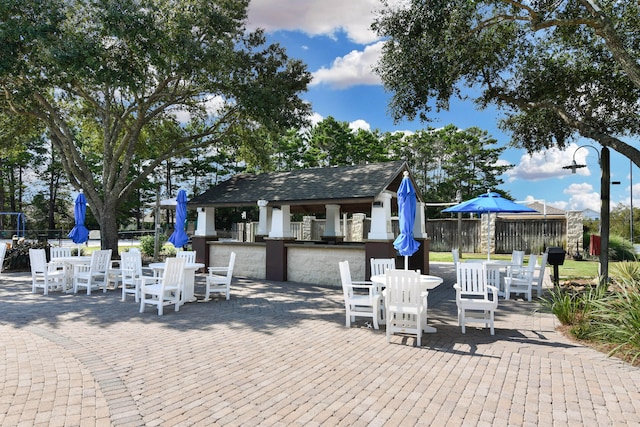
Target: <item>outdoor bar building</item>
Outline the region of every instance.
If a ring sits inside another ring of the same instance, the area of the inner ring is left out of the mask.
[[[190,200],[187,206],[198,211],[197,227],[192,238],[192,248],[197,252],[198,260],[208,266],[225,265],[231,252],[237,255],[234,275],[276,281],[291,281],[339,286],[338,261],[349,260],[353,280],[363,280],[369,276],[369,258],[395,258],[400,268],[402,261],[393,246],[395,235],[392,228],[392,213],[397,213],[397,191],[408,166],[404,160],[363,165],[304,169],[282,172],[237,175]],[[218,239],[215,222],[215,209],[225,207],[259,206],[259,221],[254,243]],[[414,237],[420,244],[419,251],[409,258],[409,268],[421,270],[425,274],[429,272],[429,241],[425,231],[424,202],[410,174],[416,192],[417,204]],[[296,240],[291,232],[291,216],[295,212],[306,216],[322,215],[326,217],[324,233],[319,241]],[[344,238],[348,214],[355,218],[370,217],[370,228],[364,239],[355,242]]]

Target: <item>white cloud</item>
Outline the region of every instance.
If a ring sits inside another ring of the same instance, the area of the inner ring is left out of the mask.
[[[349,128],[354,131],[361,129],[366,131],[370,131],[371,127],[369,123],[364,120],[360,119],[359,119],[349,123]]]
[[[575,144],[570,144],[566,149],[562,151],[555,147],[544,151],[537,152],[532,155],[524,154],[520,157],[520,162],[507,172],[510,182],[520,179],[530,180],[535,181],[550,178],[561,178],[570,175],[572,171],[562,168],[571,164],[574,159],[578,165],[587,165],[587,167],[576,169],[576,175],[590,176],[593,165],[593,161],[588,161],[587,157],[589,153],[588,149],[576,150],[579,146]]]
[[[335,37],[336,33],[343,31],[351,41],[361,44],[367,44],[376,41],[379,37],[369,28],[374,18],[374,11],[381,9],[381,4],[379,0],[252,0],[249,5],[248,16],[248,29],[262,28],[269,32],[280,30],[300,31],[312,36],[323,36]]]
[[[336,58],[330,68],[323,67],[313,73],[313,80],[310,85],[325,84],[333,88],[344,89],[352,86],[361,85],[381,85],[380,77],[373,72],[373,67],[377,62],[380,56],[383,42],[379,42],[372,45],[368,46],[362,51],[353,50],[345,56]]]
[[[563,191],[570,196],[567,208],[565,209],[574,210],[578,210],[591,209],[595,211],[600,211],[600,194],[594,191],[593,186],[587,183],[582,183],[580,184],[572,184]]]

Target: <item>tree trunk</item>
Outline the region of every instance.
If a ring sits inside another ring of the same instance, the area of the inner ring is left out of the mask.
[[[101,249],[112,249],[112,258],[116,260],[119,256],[118,251],[118,226],[115,213],[117,208],[111,207],[109,202],[110,196],[105,196],[105,209],[99,217],[98,220],[100,225],[101,245]]]

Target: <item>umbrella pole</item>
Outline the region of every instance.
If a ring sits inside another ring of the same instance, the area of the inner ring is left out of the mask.
[[[490,241],[491,233],[490,224],[491,226],[490,217],[490,212],[488,212],[487,215],[487,243],[488,247],[487,260],[490,261]]]
[[[410,257],[406,256],[404,257],[405,259],[405,270],[408,270],[408,258]]]

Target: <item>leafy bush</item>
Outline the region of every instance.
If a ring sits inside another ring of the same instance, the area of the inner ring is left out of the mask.
[[[155,247],[155,235],[146,235],[140,237],[140,249],[142,253],[148,256],[153,256]],[[166,242],[169,238],[164,234],[159,234],[159,246],[161,250]]]
[[[622,262],[613,264],[610,270],[610,275],[615,282],[626,288],[635,288],[636,292],[640,292],[640,288],[637,287],[640,285],[640,262]]]
[[[612,355],[617,353],[628,359],[634,364],[640,356],[640,295],[638,291],[638,282],[630,286],[623,286],[618,290],[595,302],[592,314],[592,325],[587,337],[591,339],[615,345],[608,354]]]
[[[24,271],[30,269],[29,252],[31,248],[48,250],[49,246],[48,242],[35,242],[23,241],[12,247],[7,249],[3,265],[4,271]]]
[[[613,261],[636,261],[633,245],[630,241],[617,235],[611,235],[609,239],[609,259]]]

